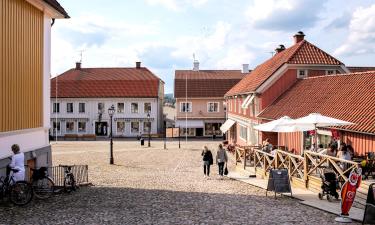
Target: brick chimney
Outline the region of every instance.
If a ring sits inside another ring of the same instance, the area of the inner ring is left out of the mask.
[[[198,60],[194,60],[193,65],[193,71],[199,71],[199,61]]]
[[[136,62],[136,68],[139,69],[141,68],[141,62]]]
[[[300,42],[304,40],[304,38],[305,34],[301,31],[299,31],[293,36],[294,38],[294,42],[295,44]]]
[[[285,51],[285,46],[281,44],[275,49],[276,54],[282,52],[284,49]]]
[[[76,68],[74,69],[78,70],[81,70],[81,62],[76,62]]]

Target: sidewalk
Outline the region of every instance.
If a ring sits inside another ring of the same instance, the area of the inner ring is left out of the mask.
[[[306,205],[328,212],[338,215],[341,213],[340,206],[340,201],[336,201],[330,202],[325,199],[321,201],[318,197],[318,194],[308,190],[292,187],[292,197],[300,200],[302,204]],[[266,190],[267,186],[268,180],[259,178],[249,178],[249,174],[255,174],[253,170],[253,172],[243,171],[242,173],[241,169],[237,169],[237,171],[231,171],[228,175],[229,178],[244,182],[249,184]],[[357,221],[362,222],[364,211],[363,209],[352,207],[350,211],[350,218]],[[269,193],[273,198],[274,193]],[[290,194],[282,194],[286,196],[290,196]]]

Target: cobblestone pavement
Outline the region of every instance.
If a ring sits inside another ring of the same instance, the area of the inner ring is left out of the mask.
[[[140,147],[137,142],[123,141],[114,141],[114,153],[115,165],[110,166],[108,162],[109,148],[108,142],[101,142],[60,142],[53,145],[53,161],[55,165],[62,164],[89,164],[89,179],[95,186],[81,188],[77,191],[70,194],[59,194],[45,201],[34,201],[26,207],[0,206],[0,224],[321,224],[334,224],[334,215],[300,204],[297,200],[286,197],[273,198],[265,196],[265,191],[238,181],[228,179],[218,180],[216,165],[212,169],[212,176],[208,180],[203,178],[202,165],[200,155],[202,146],[206,143],[213,149],[219,142],[205,141],[182,142],[183,149],[178,149],[177,142],[167,144],[168,150],[163,150],[163,141],[152,141],[152,148]]]

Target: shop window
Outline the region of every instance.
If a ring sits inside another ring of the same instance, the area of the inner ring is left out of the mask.
[[[74,132],[74,122],[66,122],[66,131],[67,133],[71,133]]]
[[[53,132],[56,133],[54,132],[60,133],[61,129],[60,126],[60,122],[53,121]]]
[[[73,113],[73,103],[67,103],[67,113]]]
[[[151,122],[144,122],[143,125],[143,132],[145,133],[148,132],[146,133],[151,132]]]
[[[118,122],[117,123],[117,133],[124,133],[125,129],[125,122],[121,121],[120,121]]]
[[[223,123],[205,123],[205,135],[222,135],[220,128],[222,124]]]
[[[78,122],[78,132],[86,132],[86,122]]]
[[[180,135],[183,136],[187,135],[188,136],[195,136],[195,128],[181,128]]]
[[[138,133],[139,131],[139,122],[131,122],[131,133]]]
[[[85,113],[85,103],[79,103],[79,113]]]
[[[124,103],[117,103],[117,112],[120,113],[124,113]]]
[[[151,103],[144,103],[144,113],[151,113]]]
[[[53,113],[59,113],[60,111],[60,103],[53,103]]]
[[[138,113],[138,103],[131,103],[131,113]]]
[[[208,102],[207,107],[207,111],[212,113],[213,112],[219,112],[219,102]]]

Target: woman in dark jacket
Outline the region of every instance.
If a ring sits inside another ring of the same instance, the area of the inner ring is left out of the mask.
[[[213,163],[213,157],[211,151],[206,147],[208,146],[204,146],[204,148],[201,154],[202,157],[203,155],[203,161],[204,173],[204,177],[209,177],[210,169],[210,165],[214,164]]]

